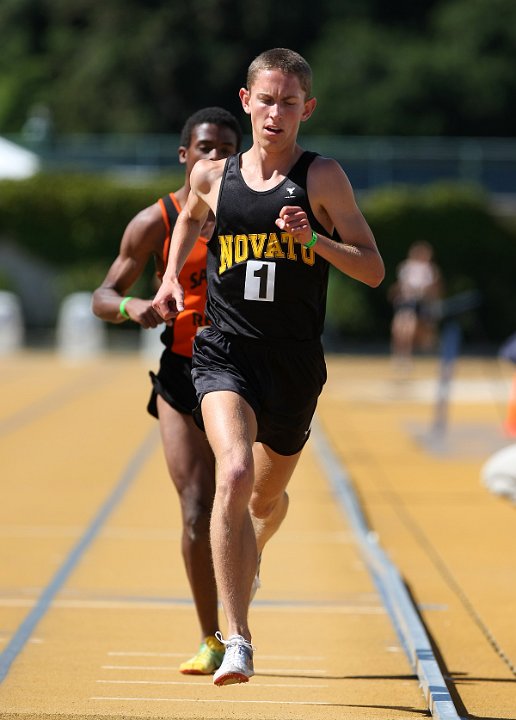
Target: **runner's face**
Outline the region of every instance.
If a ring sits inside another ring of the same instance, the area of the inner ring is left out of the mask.
[[[296,75],[286,74],[279,70],[263,70],[258,73],[253,84],[250,89],[243,89],[239,92],[244,110],[250,115],[254,134],[259,142],[273,146],[277,145],[281,146],[296,140],[300,122],[307,120],[315,107],[315,99],[306,100],[304,92]]]
[[[235,133],[231,128],[221,125],[221,126],[211,123],[203,123],[194,127],[191,134],[190,144],[187,148],[183,147],[179,147],[179,158],[181,163],[186,164],[185,172],[188,176],[196,162],[202,159],[211,159],[215,160],[224,158],[237,152],[238,139]]]

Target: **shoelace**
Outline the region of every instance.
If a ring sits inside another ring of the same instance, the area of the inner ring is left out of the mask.
[[[246,640],[241,636],[231,636],[228,640],[224,640],[220,631],[215,632],[215,636],[226,648],[236,646],[243,646],[252,652],[256,649],[252,644],[252,643]]]

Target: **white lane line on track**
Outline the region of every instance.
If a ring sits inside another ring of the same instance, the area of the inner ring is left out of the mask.
[[[272,676],[278,674],[290,674],[290,675],[302,677],[306,674],[315,675],[324,678],[327,672],[325,669],[299,668],[287,668],[283,667],[277,668],[267,668],[267,670],[262,669],[258,666],[254,671],[261,676]]]
[[[319,614],[324,613],[329,614],[333,613],[359,615],[385,615],[386,611],[384,607],[376,606],[350,606],[328,605],[318,605],[315,601],[313,604],[308,601],[304,606],[299,604],[293,605],[283,604],[278,606],[274,600],[268,601],[253,600],[253,612],[290,612],[309,613],[316,612]]]
[[[361,615],[382,615],[386,614],[385,608],[379,606],[345,605],[322,604],[318,601],[309,600],[292,603],[286,601],[272,600],[255,600],[253,606],[253,612],[324,613],[329,613]],[[191,610],[191,601],[187,600],[154,601],[150,600],[79,600],[57,599],[52,602],[53,609],[124,609],[147,610],[151,608],[156,610],[185,609]],[[20,597],[18,598],[0,598],[0,607],[21,607],[32,608],[36,603],[36,599]]]
[[[80,536],[84,529],[79,526],[47,525],[5,524],[0,527],[0,537],[25,539],[30,538],[75,538]],[[106,527],[99,533],[99,537],[112,540],[165,541],[177,541],[181,536],[180,530],[175,530],[155,528],[150,529],[134,527],[111,528]],[[292,532],[282,534],[282,538],[277,541],[283,545],[293,545],[297,546],[301,543],[312,545],[316,543],[350,544],[354,542],[353,534],[348,531],[314,531]]]
[[[173,665],[167,666],[159,666],[131,665],[127,666],[121,665],[102,665],[101,670],[121,670],[156,671],[177,671],[177,667]],[[257,670],[260,674],[287,673],[301,676],[307,674],[318,675],[322,677],[326,674],[325,670],[309,668],[301,668],[268,668],[267,671],[263,671]]]
[[[164,652],[151,652],[129,651],[110,651],[106,654],[111,657],[158,657],[181,658],[188,658],[190,655],[186,652],[182,653]],[[322,661],[326,660],[324,656],[294,655],[265,655],[260,653],[260,658],[270,660],[279,660]]]
[[[84,529],[78,526],[54,526],[24,525],[3,525],[0,529],[0,537],[11,538],[20,538],[24,539],[29,538],[76,538],[81,535]]]
[[[91,701],[138,702],[156,702],[188,703],[196,702],[194,703],[228,704],[260,704],[281,705],[304,706],[326,706],[330,707],[336,704],[325,701],[308,701],[264,700],[251,699],[243,700],[236,700],[222,699],[218,698],[211,700],[196,698],[156,698],[134,697],[93,696],[89,698]]]
[[[151,652],[129,651],[110,651],[106,654],[110,657],[137,657],[160,658],[187,658],[192,655],[187,653],[169,652]]]
[[[145,685],[169,685],[173,686],[184,685],[191,687],[196,686],[204,686],[211,687],[211,685],[204,684],[199,681],[159,681],[149,680],[108,680],[100,679],[95,682],[102,684]],[[301,683],[262,683],[253,679],[253,687],[286,688],[316,688],[321,689],[328,688],[330,685],[318,683],[317,684]]]

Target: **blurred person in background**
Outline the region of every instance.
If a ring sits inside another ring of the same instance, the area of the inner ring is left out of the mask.
[[[152,390],[147,409],[150,414],[158,418],[165,457],[170,476],[179,496],[182,518],[182,552],[201,630],[201,644],[198,653],[179,667],[184,674],[212,674],[221,664],[225,648],[215,636],[219,628],[217,591],[214,575],[209,534],[210,519],[215,489],[215,471],[213,455],[205,435],[194,423],[191,412],[198,403],[191,378],[191,364],[193,340],[199,328],[207,323],[205,317],[207,244],[214,229],[214,216],[208,214],[183,270],[182,278],[185,288],[185,309],[171,325],[165,327],[161,337],[164,347],[157,376],[151,372]],[[94,314],[110,323],[121,323],[130,320],[145,329],[154,328],[163,323],[162,317],[152,308],[151,299],[134,297],[128,294],[132,286],[142,275],[149,261],[154,261],[159,280],[167,264],[171,234],[179,213],[186,202],[190,189],[190,174],[195,164],[202,159],[219,160],[235,153],[241,148],[242,130],[235,117],[222,108],[210,107],[199,110],[188,118],[182,130],[178,154],[185,171],[184,185],[140,212],[129,222],[122,236],[119,252],[102,283],[93,294],[92,307]]]
[[[418,241],[410,246],[407,258],[398,265],[396,281],[389,290],[389,296],[393,306],[393,317],[391,327],[391,349],[396,371],[403,375],[410,371],[412,359],[415,349],[430,350],[436,343],[437,305],[442,293],[441,272],[433,260],[433,247],[425,241]]]

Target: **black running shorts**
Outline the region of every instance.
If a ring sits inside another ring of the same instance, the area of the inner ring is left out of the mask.
[[[195,337],[192,376],[199,401],[209,392],[227,390],[234,391],[245,399],[254,410],[258,425],[257,441],[264,443],[277,453],[283,455],[293,455],[301,450],[310,434],[310,424],[316,408],[317,401],[327,377],[323,351],[320,341],[272,345],[223,334],[212,326],[203,330]],[[202,427],[200,406],[194,410],[194,420]]]
[[[167,403],[181,413],[190,415],[197,404],[197,399],[191,376],[191,358],[173,353],[166,348],[161,357],[159,370],[157,375],[152,372],[149,373],[153,387],[147,407],[148,412],[155,417],[158,418],[157,403],[157,395],[162,396]]]

